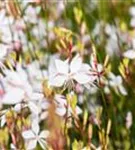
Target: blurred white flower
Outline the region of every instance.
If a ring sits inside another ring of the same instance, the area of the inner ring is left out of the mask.
[[[107,53],[109,56],[113,56],[114,54],[118,55],[119,49],[119,48],[118,44],[117,39],[113,39],[112,37],[110,38],[109,38],[106,45],[106,49]]]
[[[133,7],[130,7],[129,11],[130,15],[135,17],[135,6],[131,6]]]
[[[16,146],[12,143],[10,145],[11,150],[17,150]]]
[[[58,1],[57,4],[57,15],[60,16],[64,10],[65,8],[65,6],[64,1]]]
[[[125,96],[126,94],[127,96],[127,93],[123,85],[122,84],[122,77],[120,75],[116,76],[112,73],[109,73],[109,85],[115,89],[116,91],[116,93],[118,89],[120,93]]]
[[[27,76],[20,66],[18,64],[16,71],[8,70],[9,69],[4,70],[4,72],[6,76],[4,79],[5,94],[3,95],[2,100],[1,100],[3,104],[15,104],[21,102],[24,98],[26,93],[28,94],[32,92],[32,89],[27,80]]]
[[[126,119],[126,128],[128,129],[132,126],[133,120],[132,114],[129,110],[129,112],[127,112]]]
[[[114,54],[118,55],[119,51],[118,40],[117,34],[120,34],[118,28],[117,28],[113,25],[107,24],[105,27],[105,32],[109,37],[106,43],[106,47],[105,45],[106,49],[105,47],[107,53],[109,56],[113,56]]]
[[[34,7],[30,5],[29,5],[26,10],[25,12],[25,16],[24,17],[25,21],[29,22],[30,23],[36,24],[38,21],[38,16],[37,16],[40,11],[41,7]]]
[[[54,67],[50,69],[49,76],[50,74],[49,79],[49,84],[52,86],[61,87],[63,85],[68,84],[66,85],[70,84],[73,84],[73,80],[74,80],[80,84],[85,84],[91,82],[93,82],[95,79],[95,77],[90,75],[90,71],[89,70],[90,68],[88,64],[82,63],[82,60],[80,56],[78,55],[76,55],[72,60],[70,64],[69,61],[69,60],[64,61],[57,59],[55,61],[55,66],[52,66]]]
[[[131,27],[135,27],[135,6],[131,6],[133,7],[130,7],[129,12],[131,16],[131,20],[130,23]]]
[[[16,71],[5,69],[4,71],[5,77],[3,77],[4,90],[4,94],[0,97],[2,104],[6,104],[11,105],[19,103],[23,101],[24,103],[25,101],[30,108],[32,112],[32,110],[36,109],[36,101],[42,99],[43,97],[42,93],[41,93],[34,91],[32,85],[30,84],[28,76],[23,68],[18,64],[17,63],[16,70]],[[39,111],[35,111],[37,112]],[[34,109],[33,108],[34,106]]]
[[[66,111],[69,117],[73,112],[73,111],[70,105],[68,105],[67,100],[65,97],[66,96],[60,95],[57,94],[55,97],[56,110],[56,114],[58,114],[60,116],[64,116],[66,113]],[[82,113],[82,111],[77,105],[75,109],[76,114],[78,114],[78,115]]]
[[[131,27],[135,27],[135,17],[133,17],[132,19],[131,17],[130,25]]]
[[[8,46],[3,44],[0,44],[0,60],[3,60],[6,55],[8,52]]]
[[[47,144],[46,139],[49,135],[49,131],[48,130],[44,130],[40,132],[39,124],[35,121],[33,121],[32,124],[32,128],[29,130],[23,131],[22,134],[23,138],[25,139],[26,143],[27,150],[34,150],[32,149],[36,148],[38,142],[39,144],[40,145],[42,149],[46,149]]]
[[[33,61],[32,63],[27,65],[26,67],[28,75],[29,81],[31,84],[33,88],[33,90],[40,92],[42,92],[42,81],[48,78],[47,73],[47,71],[46,70],[42,70],[40,69],[40,65],[38,61]]]
[[[67,113],[68,116],[72,116],[70,115],[75,112],[75,113],[79,115],[80,114],[82,113],[82,110],[76,105],[74,112],[73,111],[71,107],[67,102],[67,100],[65,96],[64,95],[56,94],[54,100],[55,105],[56,109],[55,110],[56,114],[62,117]],[[50,106],[50,104],[47,100],[43,102],[45,103],[43,105],[42,103],[43,110],[45,110],[44,114],[42,115],[45,115],[46,118],[46,115],[49,115],[45,113],[47,112],[47,111]]]
[[[127,51],[123,53],[123,56],[130,59],[135,59],[135,50],[130,49],[130,50]]]

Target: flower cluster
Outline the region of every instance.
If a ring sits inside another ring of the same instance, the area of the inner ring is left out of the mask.
[[[0,3],[0,149],[5,150],[9,149],[14,150],[61,150],[65,149],[82,150],[86,150],[128,149],[134,149],[135,142],[133,136],[130,130],[135,130],[133,126],[134,111],[134,80],[135,38],[134,34],[135,20],[135,7],[129,2],[126,6],[121,2],[111,0],[103,3],[102,0],[94,1],[89,4],[88,0],[83,4],[80,0],[77,5],[74,0],[71,3],[62,1],[57,2],[51,1],[32,0],[28,2],[23,2],[19,0]],[[130,19],[126,22],[119,12],[122,8],[123,14],[126,10],[126,17]],[[117,14],[112,15],[107,8],[111,6]],[[91,10],[90,14],[86,11]],[[94,21],[90,21],[93,17]],[[102,18],[96,16],[97,14]],[[123,11],[123,5],[125,6]]]

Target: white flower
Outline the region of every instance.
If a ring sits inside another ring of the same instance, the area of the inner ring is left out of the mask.
[[[110,80],[109,81],[109,85],[115,89],[117,92],[117,88],[121,94],[125,96],[126,94],[127,96],[127,93],[125,89],[122,84],[122,77],[118,75],[119,76],[116,76],[112,73],[110,73],[109,76]]]
[[[67,100],[65,96],[58,94],[56,94],[54,100],[56,108],[55,110],[56,114],[62,117],[66,114],[66,111],[68,114],[69,117],[72,113],[74,113],[71,107],[67,102]],[[42,107],[44,108],[42,108],[45,112],[45,114],[42,115],[45,115],[46,118],[46,115],[49,115],[46,113],[47,111],[50,106],[49,100],[48,102],[46,99],[42,105],[44,105]],[[76,106],[74,112],[75,110],[75,113],[79,115],[80,114],[82,113],[82,109],[81,111],[80,107]],[[68,110],[68,113],[67,111]]]
[[[133,7],[130,7],[129,12],[131,16],[135,17],[135,6],[131,6]]]
[[[36,102],[37,100],[41,100],[43,98],[43,94],[38,92],[34,91],[32,86],[29,82],[28,77],[26,73],[19,64],[18,66],[17,64],[16,71],[10,70],[4,70],[6,77],[3,77],[4,90],[4,94],[0,97],[2,104],[12,104],[10,105],[16,104],[22,102],[22,101],[27,102],[28,107],[32,110],[31,111],[38,113],[39,112],[34,110],[38,110],[37,105],[36,107]]]
[[[128,111],[130,112],[127,112],[126,119],[126,128],[128,129],[132,126],[133,122],[133,119],[132,112]]]
[[[5,93],[1,99],[3,100],[1,100],[3,104],[15,104],[20,102],[24,99],[26,95],[30,95],[31,91],[32,93],[32,88],[29,84],[27,78],[27,76],[24,71],[20,66],[17,66],[17,71],[8,70],[4,70],[4,72],[6,76],[3,80],[4,85],[5,89]]]
[[[45,79],[47,79],[47,72],[45,70],[41,70],[40,67],[40,65],[38,61],[35,61],[33,62],[25,67],[27,67],[27,69],[28,77],[31,84],[33,88],[33,90],[37,91],[42,92],[42,81]]]
[[[40,131],[38,123],[35,121],[33,121],[32,125],[32,129],[22,132],[22,135],[24,139],[25,139],[27,143],[26,144],[27,150],[31,150],[35,148],[36,148],[37,143],[39,143],[39,145],[43,148],[41,149],[46,149],[47,142],[45,141],[46,139],[49,135],[49,131],[45,130],[44,130],[40,132],[38,131]]]
[[[66,98],[62,95],[58,95],[58,93],[55,97],[56,110],[56,114],[58,114],[60,116],[64,116],[65,115],[67,110],[68,110],[68,116],[70,116],[73,112],[73,111],[70,105],[68,105]],[[77,106],[76,105],[75,111],[78,115],[82,113],[82,110]]]
[[[133,17],[132,19],[131,17],[130,25],[131,27],[135,27],[135,17]]]
[[[30,6],[32,5],[29,5],[26,10],[25,13],[25,14],[24,18],[27,22],[32,23],[34,24],[38,22],[38,17],[37,16],[40,11],[40,7],[35,7],[37,8]]]
[[[131,59],[135,59],[135,50],[133,50],[131,49],[123,53],[123,56],[128,58]]]
[[[46,26],[44,22],[42,21],[44,20],[38,19],[38,26],[33,27],[32,32],[33,36],[40,40],[43,39],[47,34],[46,30]],[[40,39],[39,38],[40,36]]]
[[[44,100],[43,97],[44,97],[43,94],[39,93],[32,93],[31,97],[29,97],[29,101],[28,99],[26,106],[29,107],[30,110],[33,114],[38,115],[41,111],[41,107],[43,106],[40,105],[43,100]]]
[[[12,143],[10,145],[11,150],[17,150],[16,146]]]
[[[73,83],[73,79],[74,80],[80,84],[85,84],[91,82],[92,82],[96,79],[94,77],[90,75],[90,73],[89,69],[90,69],[89,65],[82,63],[82,60],[80,56],[78,55],[77,55],[72,59],[71,63],[67,62],[70,60],[63,61],[58,59],[55,60],[55,67],[54,67],[50,69],[51,71],[49,72],[50,76],[49,80],[49,84],[52,86],[60,87],[65,84]]]
[[[8,46],[3,44],[0,44],[0,60],[4,60],[3,59],[6,55],[8,51]]]

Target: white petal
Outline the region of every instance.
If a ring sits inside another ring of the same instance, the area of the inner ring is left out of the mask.
[[[74,78],[74,81],[75,79],[78,83],[82,84],[86,84],[90,82],[94,82],[96,78],[95,76],[90,76],[84,73],[76,73],[73,78]]]
[[[110,94],[110,90],[108,86],[106,86],[104,87],[104,91],[106,94]]]
[[[67,79],[67,76],[63,75],[57,75],[49,79],[49,85],[52,86],[61,87]]]
[[[133,6],[131,7],[130,7],[129,11],[130,15],[135,16],[135,7]]]
[[[66,108],[62,107],[64,108],[56,108],[56,113],[60,116],[64,116],[66,113]]]
[[[25,84],[24,82],[23,90],[24,89],[26,94],[27,94],[28,97],[31,97],[32,95],[33,90],[32,87],[28,82],[28,80]]]
[[[0,59],[4,59],[2,58],[6,55],[8,48],[8,46],[1,44],[0,45]]]
[[[113,78],[114,80],[116,76],[111,72],[110,72],[108,76],[109,78],[113,80]]]
[[[95,150],[102,150],[101,146],[100,146]]]
[[[35,136],[33,132],[31,131],[33,130],[26,130],[28,131],[23,131],[22,134],[23,138],[27,140],[28,138],[28,140],[34,138],[35,138]]]
[[[127,95],[127,93],[125,89],[121,84],[119,87],[119,89],[122,95],[123,94],[124,96]]]
[[[36,120],[32,122],[32,129],[37,136],[39,132],[39,125],[37,121]]]
[[[52,75],[56,73],[57,71],[56,64],[55,66],[55,61],[53,60],[51,60],[49,64],[48,71],[50,76],[51,75]]]
[[[58,73],[67,74],[69,69],[68,66],[68,65],[67,61],[63,61],[56,59],[55,62],[56,68],[58,72]]]
[[[18,112],[23,108],[25,107],[20,103],[18,105],[17,103],[14,107],[14,109],[17,113]]]
[[[10,84],[18,86],[22,86],[23,85],[23,81],[19,74],[17,72],[8,70],[5,70],[4,72],[6,75],[6,79]]]
[[[75,108],[77,115],[78,113],[78,115],[82,113],[82,111],[80,107],[76,106],[76,110]]]
[[[45,99],[46,100],[42,100],[44,101],[40,104],[42,104],[41,107],[44,111],[45,110],[49,108],[50,106],[49,102]]]
[[[133,37],[132,42],[133,49],[135,49],[135,39]]]
[[[10,105],[15,104],[21,102],[24,98],[24,91],[18,88],[11,88],[10,91],[7,92],[4,96],[2,100],[2,103],[5,104],[12,104]]]
[[[44,111],[40,116],[40,120],[45,120],[48,116],[48,111]]]
[[[112,87],[115,87],[117,85],[114,81],[110,80],[112,81],[109,81],[109,85]]]
[[[76,55],[71,62],[70,66],[70,70],[73,74],[74,73],[78,71],[80,70],[78,69],[80,69],[82,64],[82,60],[80,56],[78,55]]]
[[[130,59],[134,59],[135,57],[135,51],[133,50],[129,50],[125,52],[124,52],[123,56],[129,58]]]
[[[40,145],[43,150],[46,150],[46,141],[42,139],[41,139],[38,141]]]
[[[39,93],[34,93],[31,95],[31,99],[34,100],[39,100],[43,98],[44,97],[43,94]]]
[[[38,107],[35,103],[31,102],[30,103],[29,101],[28,106],[30,109],[32,113],[37,114],[39,113],[39,111]]]
[[[121,76],[117,76],[116,79],[116,83],[117,85],[122,84],[122,77]]]
[[[32,140],[28,143],[27,148],[27,150],[32,150],[36,147],[37,143],[37,140]]]
[[[81,71],[89,71],[90,67],[88,64],[83,63],[81,67]]]
[[[44,130],[40,133],[39,137],[41,138],[45,138],[44,139],[48,137],[49,135],[49,131],[45,130]]]
[[[64,100],[63,99],[65,100],[65,96],[64,95],[56,94],[55,96],[55,100],[56,99],[62,100],[60,99]]]
[[[131,17],[130,25],[131,27],[135,27],[135,17],[133,17],[132,19]]]
[[[12,150],[17,150],[14,144],[12,143],[11,142],[10,147]]]
[[[67,105],[67,101],[65,97],[62,95],[56,94],[55,97],[56,105],[64,106]]]

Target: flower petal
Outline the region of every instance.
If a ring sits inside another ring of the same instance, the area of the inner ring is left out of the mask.
[[[125,89],[121,84],[119,87],[119,92],[120,90],[121,94],[125,95],[123,96],[127,95],[127,91]]]
[[[62,61],[58,59],[56,59],[55,62],[56,68],[58,72],[58,73],[67,74],[69,69],[68,66],[68,65],[67,61]]]
[[[66,108],[62,107],[58,107],[60,108],[56,108],[56,113],[60,116],[64,116],[66,113]]]
[[[39,132],[39,125],[37,121],[36,120],[32,122],[32,129],[37,136]]]
[[[118,84],[116,85],[122,84],[122,77],[118,75],[115,80],[115,82]]]
[[[46,150],[46,141],[42,139],[38,140],[38,141],[40,145],[43,150]]]
[[[61,87],[67,79],[67,76],[65,75],[57,75],[49,79],[49,85],[52,86]]]
[[[31,98],[31,99],[36,101],[41,99],[45,96],[43,94],[39,93],[32,93]]]
[[[88,64],[83,63],[81,67],[81,71],[89,71],[90,67]]]
[[[135,51],[133,50],[129,50],[125,52],[124,52],[123,56],[128,58],[131,59],[135,59]]]
[[[27,140],[28,138],[28,140],[34,138],[35,136],[33,132],[31,131],[33,130],[26,130],[28,131],[23,131],[22,134],[23,138]]]
[[[30,103],[29,101],[28,106],[32,113],[37,114],[39,113],[39,111],[38,107],[35,103],[31,102]]]
[[[6,55],[8,52],[8,50],[9,46],[2,44],[0,44],[0,59],[3,59]]]
[[[73,77],[73,79],[77,81],[78,83],[82,84],[86,84],[90,82],[94,82],[96,80],[96,76],[90,76],[84,73],[76,73]]]
[[[39,137],[41,138],[45,138],[44,139],[48,137],[49,135],[49,131],[45,130],[44,130],[40,133]]]
[[[10,105],[18,103],[22,101],[24,97],[24,91],[18,88],[11,88],[4,96],[2,100],[3,105],[4,104],[9,104],[7,105],[12,104]]]
[[[78,115],[82,113],[82,111],[80,107],[76,106],[75,110]]]
[[[28,145],[27,146],[27,150],[32,150],[36,147],[37,143],[37,140],[36,139],[34,140],[29,141]]]
[[[78,69],[80,69],[82,64],[82,60],[80,56],[78,55],[76,55],[71,62],[70,67],[71,74],[72,73],[76,73],[76,72],[80,70]]]

